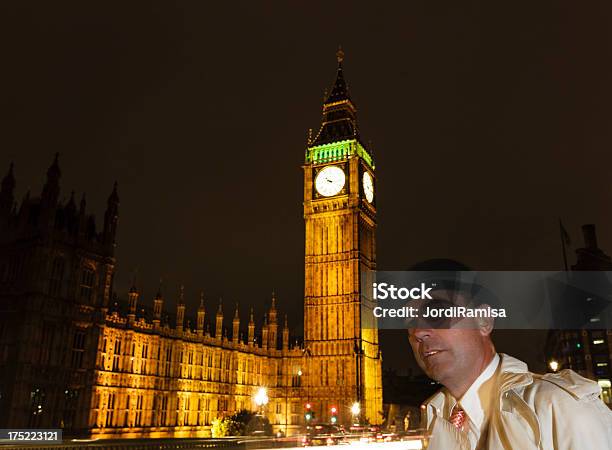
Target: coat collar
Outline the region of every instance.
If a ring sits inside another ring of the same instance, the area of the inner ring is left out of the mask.
[[[519,389],[532,383],[533,377],[525,363],[513,357],[506,354],[500,353],[500,363],[498,367],[498,383],[500,396],[510,390]],[[443,388],[423,403],[426,408],[431,410],[435,415],[439,415],[441,410],[445,405],[446,400],[450,394],[447,389]]]

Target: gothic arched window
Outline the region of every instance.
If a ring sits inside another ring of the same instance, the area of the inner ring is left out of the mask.
[[[65,262],[63,257],[57,256],[53,261],[50,274],[49,293],[50,296],[54,296],[56,297],[61,295],[64,274],[65,266]]]
[[[85,303],[91,303],[93,296],[94,289],[96,276],[96,272],[90,267],[84,267],[81,274],[80,285],[80,300]]]

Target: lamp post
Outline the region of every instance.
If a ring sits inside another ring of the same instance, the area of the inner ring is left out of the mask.
[[[359,417],[361,410],[359,402],[355,402],[351,407],[351,412],[353,417],[353,421],[354,425],[358,425],[360,421]]]
[[[312,383],[310,379],[312,374],[311,365],[311,358],[312,354],[309,347],[305,347],[302,351],[304,357],[308,359],[306,360],[307,368],[306,366],[307,375],[305,378],[304,382],[306,386],[307,401],[310,402],[310,386]],[[300,384],[300,390],[302,388]],[[301,368],[300,371],[301,373]]]
[[[554,372],[556,372],[559,368],[559,363],[555,360],[551,360],[549,363],[549,368]]]
[[[263,415],[263,407],[268,403],[269,399],[266,388],[262,387],[257,392],[254,397],[255,402],[258,407],[258,413],[259,415]]]

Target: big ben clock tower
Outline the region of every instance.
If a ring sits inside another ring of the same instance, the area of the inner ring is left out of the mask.
[[[306,380],[305,393],[318,421],[348,423],[355,419],[377,424],[382,421],[382,395],[381,362],[377,330],[362,327],[361,318],[363,305],[360,279],[362,272],[376,269],[375,231],[376,227],[376,196],[375,167],[371,151],[362,142],[357,128],[356,108],[349,95],[342,68],[343,52],[339,49],[337,76],[331,92],[324,101],[322,124],[317,134],[309,139],[304,166],[304,213],[306,234],[305,253],[305,278],[304,335]]]

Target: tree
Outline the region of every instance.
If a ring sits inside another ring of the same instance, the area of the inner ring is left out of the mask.
[[[230,436],[242,436],[255,434],[272,435],[272,426],[267,418],[244,409],[231,416],[221,417],[214,419],[212,423],[212,434],[214,438]]]
[[[211,433],[213,438],[218,438],[222,437],[229,436],[229,423],[226,417],[216,418],[212,421]]]

